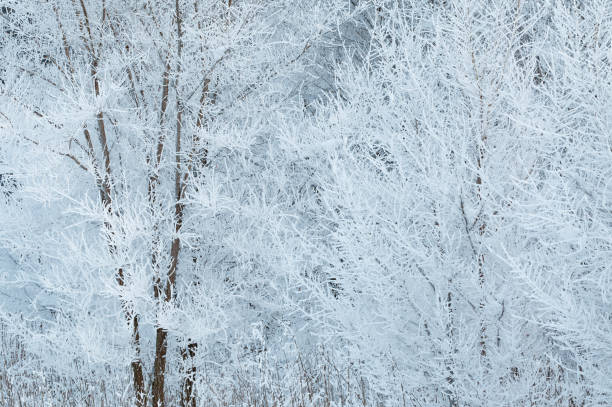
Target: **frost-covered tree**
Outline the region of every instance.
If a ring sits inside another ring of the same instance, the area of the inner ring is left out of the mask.
[[[336,70],[337,93],[320,106],[312,130],[300,132],[301,157],[317,160],[318,221],[328,229],[324,239],[305,239],[313,244],[307,258],[317,257],[331,297],[319,304],[319,333],[364,364],[371,385],[389,404],[402,403],[407,393],[425,405],[581,405],[606,402],[610,386],[603,350],[610,324],[607,299],[610,253],[607,173],[610,167],[608,93],[610,88],[609,7],[606,3],[526,3],[518,2],[454,2],[448,5],[425,6],[399,2],[376,8],[371,18],[369,48],[362,62],[348,61]]]
[[[36,2],[1,1],[3,43],[0,52],[0,282],[2,330],[28,356],[1,376],[34,380],[37,369],[77,393],[91,390],[100,378],[115,404],[138,405],[425,405],[430,406],[605,405],[611,396],[610,243],[610,167],[612,11],[606,1],[316,1],[312,2],[241,0],[51,0]],[[56,390],[49,403],[57,403],[69,390]]]
[[[232,259],[233,248],[224,243],[224,231],[233,221],[221,210],[195,212],[189,193],[214,189],[219,173],[225,187],[238,175],[231,197],[238,209],[257,197],[242,194],[259,192],[253,177],[266,160],[270,128],[266,115],[285,103],[294,104],[303,87],[312,88],[306,73],[317,61],[306,53],[350,13],[339,4],[328,2],[297,6],[290,2],[267,4],[257,1],[153,1],[123,2],[78,0],[35,3],[7,2],[6,27],[15,33],[3,49],[3,131],[7,139],[3,164],[12,170],[23,187],[3,218],[3,240],[20,267],[6,278],[5,284],[35,291],[37,299],[42,296],[51,315],[41,314],[34,300],[32,317],[50,323],[37,345],[54,347],[58,357],[86,355],[98,362],[119,364],[130,360],[137,406],[146,404],[149,393],[154,405],[163,405],[169,340],[177,341],[185,360],[182,402],[191,405],[196,341],[242,324],[229,318],[235,310],[231,269],[250,264]],[[129,327],[130,346],[125,346],[125,324]],[[154,332],[153,354],[148,343],[152,328]],[[147,381],[146,364],[152,364],[152,377]]]

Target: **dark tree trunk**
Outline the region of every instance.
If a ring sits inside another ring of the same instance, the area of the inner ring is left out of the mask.
[[[146,395],[145,391],[143,370],[142,363],[140,359],[139,339],[138,322],[138,316],[133,316],[133,342],[136,349],[137,357],[132,363],[133,382],[136,398],[136,407],[146,407]]]
[[[171,263],[167,274],[163,301],[167,303],[171,301],[175,293],[176,277],[178,262],[181,246],[180,238],[178,236],[182,228],[184,205],[182,201],[184,193],[184,185],[182,181],[181,156],[182,118],[183,108],[179,91],[179,83],[178,78],[174,84],[177,98],[176,103],[177,112],[176,121],[175,171],[175,237],[172,242],[170,253]],[[158,327],[156,335],[156,352],[154,366],[153,393],[153,407],[165,407],[165,391],[164,387],[167,349],[168,345],[167,341],[168,331],[162,327]],[[183,34],[179,0],[175,0],[175,7],[177,31],[177,64],[176,73],[178,77],[181,70],[182,40]],[[159,298],[161,293],[158,292],[155,297]]]
[[[153,393],[153,407],[165,407],[165,391],[164,387],[167,347],[167,330],[166,330],[158,326],[156,333],[156,355],[154,365],[154,378],[152,387]]]
[[[195,395],[193,394],[196,370],[193,360],[197,347],[197,343],[191,342],[181,352],[185,367],[185,375],[183,380],[181,396],[181,407],[196,407],[196,402]]]

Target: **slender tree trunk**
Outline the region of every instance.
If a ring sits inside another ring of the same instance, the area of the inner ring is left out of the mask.
[[[188,341],[187,346],[180,351],[182,355],[185,367],[185,371],[181,389],[181,407],[196,407],[196,402],[194,392],[194,388],[196,372],[196,367],[193,361],[198,346],[196,342]],[[193,136],[191,151],[189,157],[188,167],[183,179],[183,194],[189,177],[192,171],[196,171],[195,167],[199,166],[195,162],[197,151],[200,146],[199,136],[197,132],[202,127],[204,119],[204,108],[208,93],[210,80],[206,77],[204,77],[203,85],[199,102],[199,108],[196,121],[196,131]],[[203,167],[207,165],[207,150],[205,150],[204,155],[201,159],[200,163]],[[193,3],[196,15],[198,12],[198,6],[197,1]],[[198,29],[202,29],[201,22],[198,22]],[[206,62],[203,59],[202,64]]]
[[[478,264],[478,280],[481,291],[481,299],[479,305],[480,315],[481,319],[480,324],[480,355],[484,360],[487,356],[487,347],[486,343],[487,339],[486,324],[484,315],[486,298],[485,293],[485,255],[483,245],[483,240],[485,236],[486,226],[482,193],[482,172],[483,162],[485,158],[485,145],[487,138],[483,125],[483,132],[479,149],[477,163],[478,175],[476,180],[477,194],[481,213],[477,219],[479,240],[477,264]],[[481,100],[482,103],[482,95]]]
[[[179,0],[175,0],[175,7],[178,43],[177,46],[177,63],[175,87],[177,101],[176,132],[175,165],[175,231],[170,254],[171,264],[167,274],[165,287],[163,301],[167,303],[171,301],[175,292],[177,266],[181,247],[179,235],[182,227],[184,208],[182,201],[184,190],[182,179],[181,159],[182,115],[182,111],[183,107],[179,93],[179,77],[181,69],[180,63],[183,45],[182,40],[182,20],[180,9]],[[156,333],[156,352],[154,366],[153,391],[153,403],[154,407],[165,407],[165,379],[166,359],[168,344],[167,340],[168,334],[167,330],[162,327],[158,327]]]
[[[146,397],[142,363],[140,359],[140,342],[138,320],[138,316],[134,315],[132,319],[133,324],[133,344],[135,348],[137,357],[132,363],[133,382],[136,398],[136,407],[146,407]]]
[[[111,191],[112,187],[110,150],[108,144],[104,115],[103,111],[99,111],[96,115],[99,142],[103,152],[103,171],[98,167],[92,140],[89,131],[85,128],[84,133],[89,149],[88,153],[93,162],[100,192],[100,199],[106,211],[113,213]],[[122,306],[127,323],[132,329],[132,345],[136,355],[135,359],[131,362],[134,389],[137,407],[146,407],[146,398],[143,369],[140,357],[140,341],[138,315],[133,312],[128,303],[122,300]],[[100,97],[100,85],[97,73],[99,62],[99,56],[95,51],[91,28],[86,7],[82,0],[80,2],[84,18],[84,25],[87,31],[89,39],[89,47],[92,63],[91,76],[96,97]],[[111,239],[108,243],[110,253],[114,254],[117,249],[112,240],[113,231],[110,223],[105,223],[105,227]],[[124,269],[120,268],[117,271],[117,281],[119,286],[125,286]],[[64,45],[67,58],[70,63],[70,57],[63,30]]]
[[[487,340],[486,323],[484,314],[486,298],[485,293],[485,255],[483,247],[483,241],[486,229],[486,215],[484,211],[483,186],[483,169],[486,152],[489,107],[485,107],[485,98],[481,84],[481,79],[475,57],[475,53],[472,50],[471,57],[475,79],[479,94],[480,141],[478,139],[477,164],[476,189],[480,212],[477,216],[474,225],[478,227],[478,232],[479,240],[477,257],[478,277],[478,281],[481,291],[481,299],[479,304],[480,318],[480,355],[486,367],[487,348],[486,344]]]
[[[156,333],[156,350],[154,366],[153,393],[153,403],[154,407],[161,407],[165,406],[165,391],[164,387],[167,349],[168,345],[167,341],[168,331],[162,327],[158,327]],[[180,239],[176,236],[172,243],[171,252],[171,265],[168,273],[163,301],[168,302],[172,299],[176,281],[176,272],[180,250]],[[183,205],[177,201],[175,208],[177,219],[175,231],[178,235],[182,226],[183,209]],[[177,169],[177,178],[180,184],[180,173]]]
[[[193,393],[193,389],[195,380],[196,368],[193,361],[197,347],[197,343],[189,342],[186,348],[182,349],[182,356],[185,366],[185,376],[183,382],[181,393],[181,407],[196,407],[196,400]]]
[[[156,331],[156,355],[154,365],[154,376],[152,388],[153,394],[153,407],[161,407],[165,406],[165,388],[164,390],[167,346],[167,331],[159,326]]]

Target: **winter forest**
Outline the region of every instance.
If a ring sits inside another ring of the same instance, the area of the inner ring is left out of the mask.
[[[0,406],[273,407],[433,407],[612,406],[612,1],[599,0],[0,0]]]

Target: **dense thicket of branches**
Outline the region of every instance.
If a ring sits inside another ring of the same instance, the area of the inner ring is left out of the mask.
[[[606,405],[612,397],[612,183],[612,6],[607,0],[462,1],[288,0],[51,0],[32,2],[0,0],[0,251],[1,403],[8,405],[224,405],[579,406]]]

